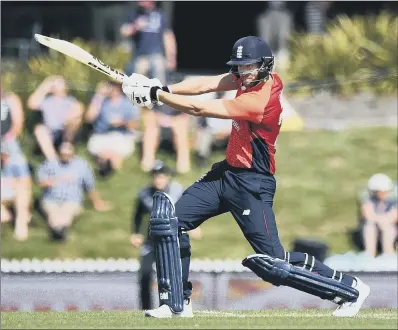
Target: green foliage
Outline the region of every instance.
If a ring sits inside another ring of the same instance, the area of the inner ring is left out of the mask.
[[[319,36],[304,34],[295,34],[290,41],[291,62],[288,71],[289,81],[293,83],[301,83],[298,92],[307,92],[319,88],[326,88],[337,94],[344,96],[349,96],[362,91],[370,91],[377,95],[391,95],[397,93],[398,58],[397,45],[397,39],[398,17],[384,12],[377,16],[348,18],[347,16],[341,16],[327,26],[327,31],[325,35]]]
[[[68,82],[69,87],[72,92],[81,102],[88,103],[89,91],[93,91],[97,83],[108,78],[99,72],[81,63],[70,57],[50,49],[48,54],[38,57],[30,59],[28,64],[30,70],[29,87],[37,87],[40,82],[50,75],[62,75]],[[80,47],[101,60],[110,66],[122,72],[130,56],[124,49],[96,43],[92,42],[86,43],[77,38],[71,42]]]

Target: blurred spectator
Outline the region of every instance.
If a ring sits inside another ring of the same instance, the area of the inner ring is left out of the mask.
[[[333,1],[308,1],[305,7],[305,11],[307,27],[307,32],[311,34],[316,34],[320,35],[325,33],[325,29],[327,21],[327,12],[331,5]]]
[[[232,120],[221,119],[215,118],[206,118],[202,117],[198,119],[198,126],[196,131],[195,144],[195,148],[197,159],[197,163],[200,168],[206,167],[210,156],[213,149],[221,149],[225,150],[228,143],[230,132],[231,132]]]
[[[1,86],[1,136],[2,140],[6,140],[13,151],[19,152],[20,150],[19,143],[16,141],[22,132],[24,124],[24,114],[22,104],[20,97],[16,94],[11,92],[6,92]]]
[[[64,78],[60,76],[50,76],[44,80],[32,95],[28,98],[28,106],[33,110],[39,110],[42,114],[42,123],[38,124],[34,129],[34,133],[36,137],[41,150],[47,159],[57,158],[56,150],[62,142],[73,142],[77,131],[80,126],[83,112],[83,106],[72,96],[68,95],[67,84]]]
[[[189,172],[191,168],[190,159],[189,128],[190,124],[190,120],[189,116],[164,104],[163,106],[156,107],[152,110],[144,109],[142,114],[144,127],[143,131],[142,148],[142,154],[141,167],[144,172],[149,172],[154,165],[156,154],[159,144],[167,130],[171,130],[172,135],[171,139],[173,143],[176,153],[176,168],[178,173],[185,173]],[[182,80],[181,76],[175,73],[173,74],[169,74],[168,84],[176,83]]]
[[[98,85],[96,94],[93,98],[85,115],[86,122],[93,123],[94,132],[88,141],[88,150],[90,154],[96,157],[99,168],[99,174],[105,176],[109,174],[112,169],[120,169],[125,159],[134,153],[135,145],[135,141],[137,132],[133,131],[138,128],[140,111],[138,108],[132,105],[122,92],[120,84],[112,81],[107,84],[103,82]]]
[[[172,199],[176,203],[184,192],[183,186],[179,183],[171,180],[171,170],[161,161],[156,161],[151,173],[152,177],[151,183],[143,188],[138,194],[135,208],[132,219],[132,233],[130,241],[134,248],[141,248],[140,253],[140,270],[139,274],[140,280],[140,296],[142,309],[151,309],[151,298],[152,268],[154,261],[154,251],[148,229],[145,238],[140,232],[144,217],[149,217],[152,209],[153,200],[153,196],[156,191],[165,191]],[[201,230],[198,228],[189,232],[193,239],[201,239]]]
[[[120,32],[123,37],[132,37],[135,47],[134,58],[128,65],[126,69],[126,74],[130,75],[134,72],[135,73],[143,74],[151,78],[158,78],[163,84],[166,80],[166,69],[173,71],[176,67],[177,47],[174,33],[167,24],[165,15],[162,10],[157,9],[157,3],[154,1],[137,1],[137,11],[132,13],[129,17],[128,22],[122,25]]]
[[[359,197],[360,213],[360,222],[362,233],[364,247],[366,252],[371,256],[375,257],[377,254],[377,245],[381,243],[381,252],[387,254],[394,253],[394,245],[397,239],[397,223],[398,219],[397,204],[397,189],[390,178],[386,175],[381,173],[376,173],[369,179],[367,189],[361,192]]]
[[[66,231],[72,224],[73,220],[82,210],[82,205],[84,198],[84,191],[87,191],[93,206],[97,211],[106,211],[110,209],[108,203],[100,199],[99,195],[94,189],[95,182],[94,175],[88,163],[74,153],[74,147],[70,142],[65,142],[60,145],[59,152],[59,159],[50,159],[43,162],[39,167],[36,174],[38,182],[43,191],[41,199],[42,207],[48,218],[49,229],[53,239],[62,240],[66,239]]]
[[[284,67],[286,65],[288,58],[288,48],[287,41],[290,36],[293,26],[293,17],[287,7],[287,1],[269,1],[267,4],[268,8],[261,14],[257,18],[257,34],[262,38],[268,42],[276,57],[276,65]]]
[[[31,215],[30,208],[32,192],[32,185],[29,167],[22,153],[17,153],[13,152],[11,143],[3,140],[1,144],[1,222],[8,222],[13,220],[15,215],[15,226],[14,235],[17,240],[26,240],[28,237],[28,225],[31,219]]]

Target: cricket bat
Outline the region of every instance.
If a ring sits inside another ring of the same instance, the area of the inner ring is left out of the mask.
[[[89,66],[118,81],[123,83],[123,79],[129,77],[123,73],[119,72],[92,55],[86,51],[70,42],[64,40],[53,38],[38,34],[34,35],[35,40],[41,44],[73,58],[78,61]]]

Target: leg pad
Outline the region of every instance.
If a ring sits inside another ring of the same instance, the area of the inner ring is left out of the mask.
[[[357,290],[340,282],[292,265],[284,260],[273,258],[269,256],[261,254],[257,254],[249,256],[242,261],[243,266],[251,269],[254,273],[265,281],[277,286],[283,285],[291,287],[319,297],[323,299],[331,300],[339,304],[349,301],[349,302],[356,301],[359,294]]]
[[[153,197],[153,205],[149,227],[149,231],[154,245],[160,305],[166,304],[176,313],[181,313],[183,310],[183,301],[182,274],[180,252],[178,233],[178,220],[175,214],[175,210],[174,205],[170,197],[166,194],[162,192],[156,192]]]

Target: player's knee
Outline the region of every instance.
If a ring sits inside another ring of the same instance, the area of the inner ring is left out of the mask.
[[[284,254],[284,249],[278,238],[276,239],[270,240],[267,234],[251,233],[246,233],[245,236],[257,254],[264,254],[269,256],[273,258],[276,258],[284,260],[285,252]]]
[[[285,259],[285,253],[283,247],[279,244],[277,245],[276,245],[271,249],[271,253],[270,255],[271,257],[283,260]]]

